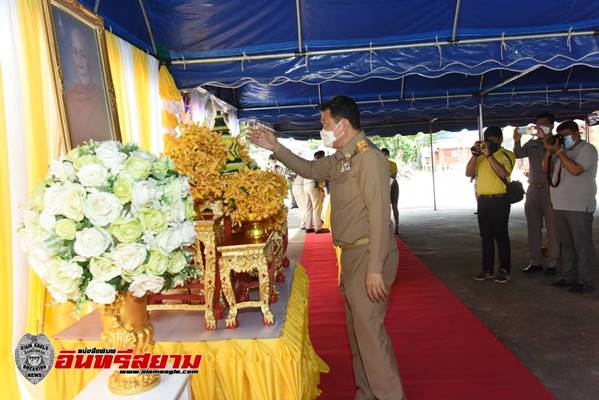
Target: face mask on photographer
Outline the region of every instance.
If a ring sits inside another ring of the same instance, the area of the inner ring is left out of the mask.
[[[572,148],[576,142],[573,136],[571,135],[567,136],[563,136],[562,138],[563,148],[566,150],[568,150]]]
[[[545,134],[546,135],[550,134],[551,132],[551,128],[549,126],[541,125],[539,127]]]
[[[501,145],[493,141],[489,140],[487,140],[487,145],[491,154],[493,154],[499,150],[501,146]]]

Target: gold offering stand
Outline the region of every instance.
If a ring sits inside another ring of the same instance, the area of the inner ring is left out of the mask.
[[[229,311],[225,320],[226,328],[235,328],[239,326],[237,318],[238,310],[244,308],[260,308],[263,315],[263,324],[268,325],[274,324],[274,317],[270,309],[269,304],[278,300],[278,291],[275,284],[276,274],[281,258],[283,246],[282,236],[277,231],[271,231],[265,239],[254,239],[248,238],[243,234],[236,234],[222,245],[217,247],[217,251],[220,253],[219,266],[223,292],[229,307]],[[259,290],[259,301],[253,301],[249,299],[249,290],[257,286]],[[252,277],[257,273],[257,283]]]
[[[148,310],[199,310],[204,311],[206,330],[216,330],[217,320],[223,318],[223,296],[230,307],[226,321],[226,328],[235,328],[239,325],[237,319],[238,308],[258,308],[262,311],[264,325],[274,324],[274,317],[268,305],[279,300],[276,282],[285,282],[285,269],[290,264],[286,257],[287,241],[287,222],[277,224],[271,220],[260,223],[262,237],[248,237],[247,232],[233,232],[218,209],[216,213],[203,214],[196,222],[196,242],[194,246],[194,265],[204,271],[200,279],[188,282],[171,290],[148,296]],[[250,292],[258,288],[260,301],[250,301]],[[257,229],[254,224],[245,226],[246,230]]]
[[[223,311],[220,304],[221,290],[221,282],[217,265],[217,257],[216,248],[218,244],[224,241],[225,235],[225,224],[222,215],[215,214],[202,217],[196,221],[196,242],[194,246],[194,264],[203,271],[203,276],[198,280],[191,281],[177,287],[170,291],[148,296],[148,310],[200,310],[204,311],[206,330],[216,330],[216,319],[223,319]]]

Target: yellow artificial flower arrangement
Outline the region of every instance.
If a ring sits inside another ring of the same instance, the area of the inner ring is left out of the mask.
[[[277,216],[282,217],[281,211],[285,209],[284,204],[284,200],[287,195],[287,181],[284,176],[270,171],[254,170],[246,168],[237,173],[226,175],[226,187],[224,193],[226,211],[230,216],[233,224],[240,225],[245,221],[254,222],[262,221]]]
[[[174,162],[178,172],[188,177],[192,195],[196,204],[203,205],[222,198],[225,187],[225,183],[220,173],[226,166],[228,159],[228,151],[227,146],[220,135],[203,126],[193,124],[185,127],[181,136],[175,138],[170,142],[166,153]]]

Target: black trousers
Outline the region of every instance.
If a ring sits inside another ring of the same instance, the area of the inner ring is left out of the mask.
[[[488,197],[482,196],[478,198],[478,220],[480,235],[482,239],[482,261],[483,271],[494,273],[495,249],[495,242],[497,242],[498,252],[500,264],[500,268],[510,273],[511,269],[511,249],[510,240],[508,232],[508,225],[510,210],[510,204],[506,196],[498,197]]]

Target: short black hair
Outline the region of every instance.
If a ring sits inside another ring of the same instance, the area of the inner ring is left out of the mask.
[[[269,161],[272,160],[276,161],[277,160],[275,155],[274,154],[270,154],[269,157]]]
[[[545,119],[549,120],[551,124],[555,123],[555,115],[551,113],[547,112],[543,112],[543,113],[538,114],[535,120],[536,121],[538,121],[540,119]]]
[[[565,130],[570,130],[568,131],[579,133],[579,128],[578,124],[574,121],[572,120],[568,120],[563,122],[558,126],[556,130],[558,133]]]
[[[486,140],[492,137],[503,139],[503,134],[502,129],[498,126],[489,126],[484,132],[484,136],[485,140]]]
[[[358,106],[354,100],[346,96],[336,96],[328,101],[321,104],[320,107],[320,111],[330,110],[331,115],[337,123],[342,118],[346,118],[350,123],[354,129],[361,129],[360,120],[360,114]]]
[[[387,156],[391,155],[390,154],[389,150],[385,148],[384,148],[380,151]]]
[[[319,159],[325,157],[325,152],[321,150],[314,152],[314,157],[315,159]]]

